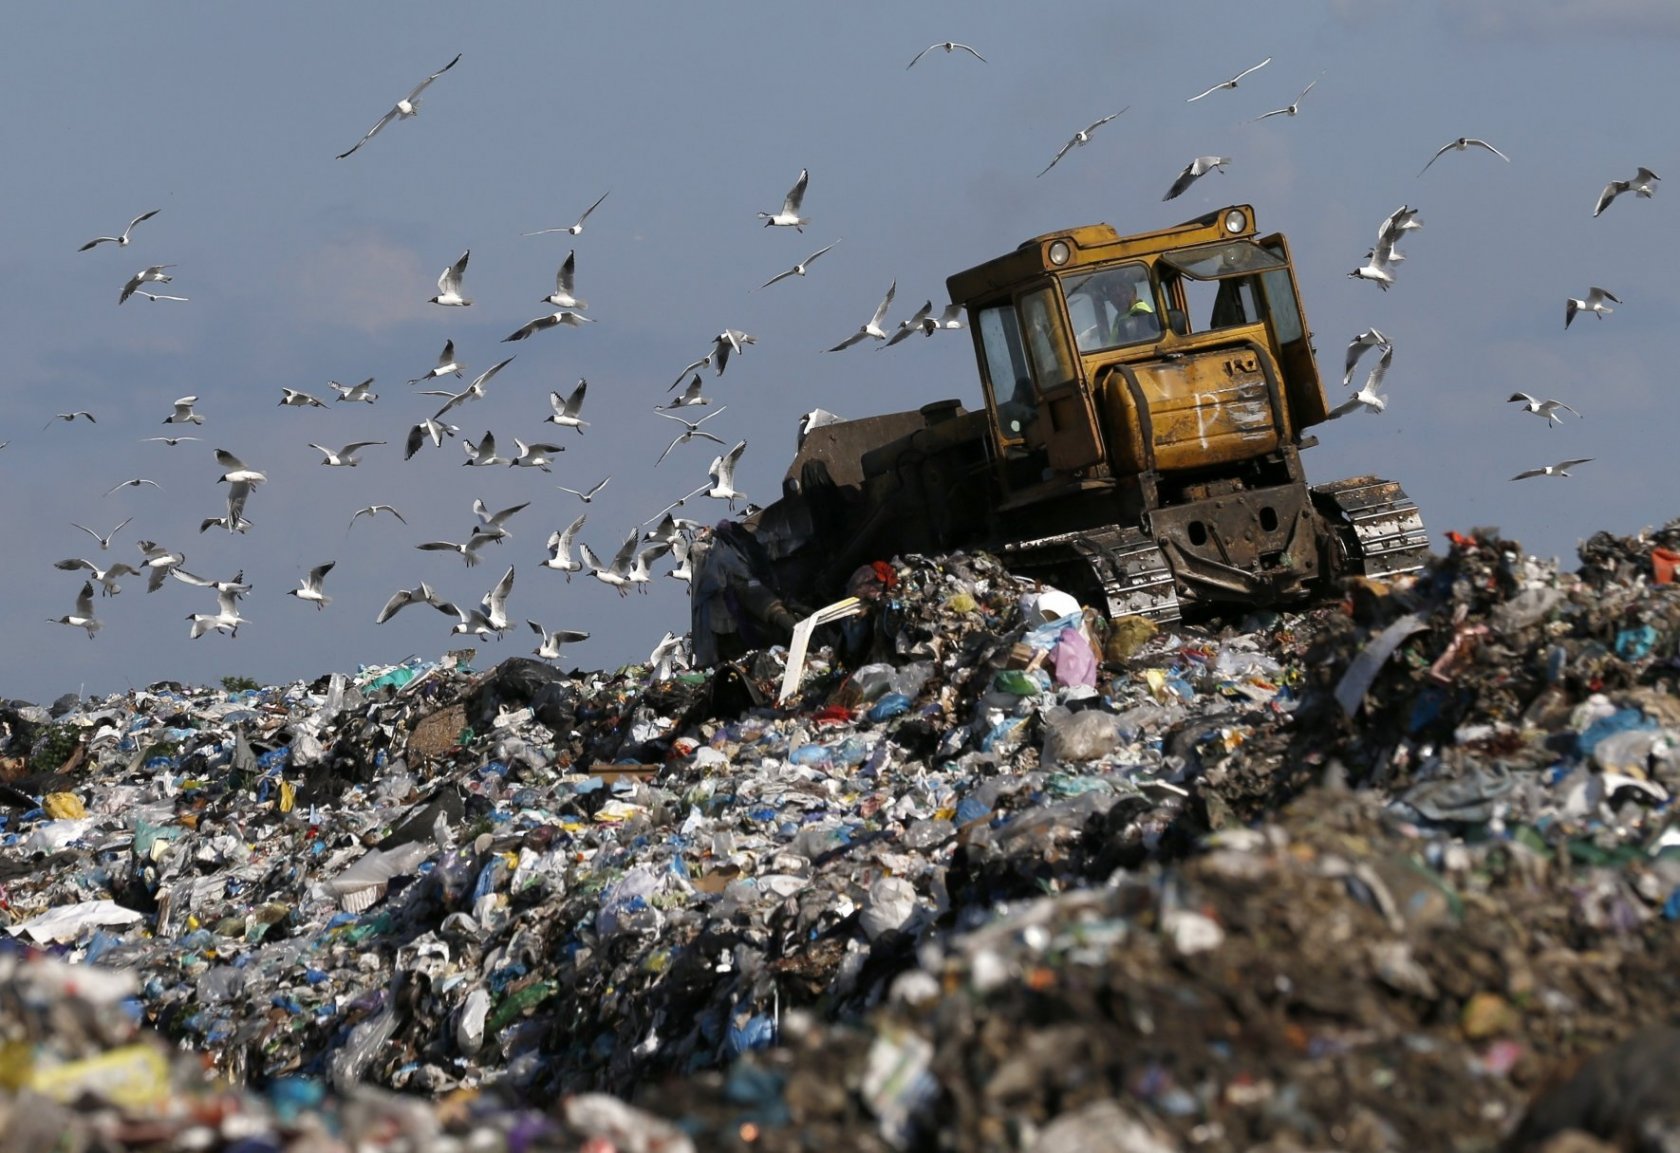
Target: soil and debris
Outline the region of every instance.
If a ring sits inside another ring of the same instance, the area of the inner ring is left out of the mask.
[[[974,554],[876,563],[869,613],[825,626],[792,674],[780,648],[713,669],[570,673],[521,657],[478,670],[458,655],[237,693],[162,683],[112,698],[0,705],[0,1148],[165,1150],[1004,1149],[1146,1153],[1162,1150],[1680,1150],[1680,1028],[1680,824],[1670,820],[1680,776],[1680,522],[1634,537],[1593,536],[1570,574],[1484,529],[1459,534],[1416,580],[1351,583],[1337,603],[1204,625],[1111,622]]]

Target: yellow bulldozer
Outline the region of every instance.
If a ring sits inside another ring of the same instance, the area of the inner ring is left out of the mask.
[[[966,318],[980,373],[971,397],[809,429],[784,479],[782,498],[737,523],[695,561],[692,588],[696,654],[705,660],[723,640],[785,640],[790,603],[815,606],[836,597],[857,565],[902,554],[987,549],[1016,573],[1052,583],[1113,618],[1135,613],[1163,623],[1191,611],[1299,603],[1353,574],[1387,578],[1421,568],[1428,542],[1418,510],[1394,481],[1364,476],[1309,486],[1299,455],[1318,441],[1305,431],[1327,419],[1328,408],[1286,240],[1280,233],[1260,236],[1253,207],[1238,204],[1166,229],[1124,236],[1105,223],[1049,233],[947,279],[948,294]]]

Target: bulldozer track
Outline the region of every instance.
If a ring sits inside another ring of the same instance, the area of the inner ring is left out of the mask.
[[[1428,536],[1418,510],[1397,482],[1364,475],[1328,483],[1313,487],[1314,503],[1334,528],[1343,554],[1340,567],[1343,574],[1387,578],[1421,570],[1428,555]]]
[[[1137,528],[1112,526],[1066,533],[1006,545],[1002,551],[1007,566],[1017,574],[1046,581],[1084,594],[1084,600],[1099,589],[1109,618],[1135,614],[1163,624],[1179,620],[1181,614],[1174,578],[1166,557],[1153,539]]]

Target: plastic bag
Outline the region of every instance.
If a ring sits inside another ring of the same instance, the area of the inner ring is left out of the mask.
[[[1097,709],[1087,709],[1076,713],[1059,706],[1045,711],[1042,718],[1044,737],[1041,761],[1047,767],[1098,759],[1113,751],[1118,745],[1120,737],[1119,719],[1114,715]]]

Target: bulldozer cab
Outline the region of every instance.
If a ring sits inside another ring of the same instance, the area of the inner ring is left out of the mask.
[[[1326,419],[1328,410],[1283,236],[1257,237],[1253,209],[1237,205],[1159,232],[1123,237],[1104,224],[1036,237],[1009,254],[949,278],[950,296],[968,306],[996,454],[1005,464],[1005,487],[1042,484],[1031,466],[1010,468],[1010,461],[1030,460],[1053,475],[1100,476],[1183,466],[1198,457],[1260,452],[1263,441],[1298,443],[1300,430]],[[1235,419],[1234,431],[1207,439],[1210,426]],[[1197,448],[1183,450],[1185,421],[1195,426]],[[1239,377],[1259,382],[1239,399],[1233,385]]]

